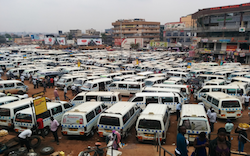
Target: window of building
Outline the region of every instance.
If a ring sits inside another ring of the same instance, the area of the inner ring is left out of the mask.
[[[182,32],[181,31],[180,36],[184,36],[184,32]]]
[[[166,36],[172,36],[171,33],[167,33]]]
[[[174,32],[173,35],[174,36],[178,36],[178,32]]]

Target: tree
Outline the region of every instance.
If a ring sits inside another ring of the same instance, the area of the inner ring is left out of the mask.
[[[70,32],[67,36],[68,39],[71,40],[73,39],[73,36]]]
[[[5,36],[7,38],[11,38],[11,35],[6,33]]]
[[[5,36],[0,35],[0,43],[6,43],[6,39]]]
[[[132,49],[137,49],[141,46],[140,45],[139,43],[134,44],[136,43],[131,43],[130,46]]]
[[[108,36],[104,33],[102,33],[101,36],[103,41],[106,41],[107,37]]]

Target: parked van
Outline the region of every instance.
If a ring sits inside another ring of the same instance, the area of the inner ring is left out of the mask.
[[[217,114],[218,119],[219,118],[228,119],[236,119],[241,117],[242,115],[242,105],[239,99],[237,98],[221,92],[209,92],[211,93],[206,93],[206,94],[202,99],[203,102],[206,108],[208,109],[211,107],[214,109]]]
[[[83,68],[75,67],[65,67],[61,72],[64,74],[69,74],[74,72],[83,71],[84,69]]]
[[[173,85],[169,84],[156,84],[154,85],[153,86],[153,87],[164,88],[170,88],[177,89],[181,89],[181,92],[183,95],[188,97],[189,100],[190,98],[190,96],[191,94],[189,85],[175,85],[171,84]]]
[[[221,75],[225,76],[226,80],[228,78],[226,77],[230,77],[228,76],[233,72],[231,71],[227,70],[229,71],[224,71],[216,72],[215,75]]]
[[[4,66],[7,72],[9,70],[15,68],[17,67],[12,63],[3,63],[5,64],[0,64],[0,66],[1,70]]]
[[[30,76],[33,75],[41,69],[26,69],[28,70],[24,70],[21,75],[24,76],[25,79],[29,79]]]
[[[100,78],[109,78],[113,79],[115,77],[123,75],[120,73],[111,73],[109,74],[101,75]]]
[[[144,76],[134,76],[136,77],[129,78],[124,80],[124,81],[133,82],[143,82],[148,78]]]
[[[1,97],[0,100],[0,106],[3,105],[17,101],[19,101],[19,98],[18,97],[10,96],[4,96],[6,97]]]
[[[119,92],[82,92],[78,94],[72,99],[71,104],[76,105],[78,105],[82,103],[87,102],[93,101],[93,100],[98,102],[102,102],[107,106],[109,107],[118,102],[121,101],[121,96]]]
[[[250,73],[248,72],[238,72],[230,74],[228,78],[227,79],[227,83],[230,83],[232,80],[233,79],[237,77],[243,77],[248,74]]]
[[[136,103],[128,102],[118,102],[108,109],[103,112],[100,116],[97,123],[98,127],[98,133],[100,137],[104,137],[107,136],[112,133],[112,130],[115,130],[119,132],[123,138],[127,137],[130,130],[135,123],[137,119],[141,112],[141,108],[137,106],[136,107]]]
[[[83,91],[103,91],[107,90],[107,89],[113,81],[111,78],[99,78],[101,79],[97,79],[90,81],[86,81],[82,87],[80,89]]]
[[[164,77],[165,79],[166,75],[165,73],[159,73],[157,74],[151,74],[147,77],[149,78],[160,77]]]
[[[97,127],[97,121],[100,115],[106,108],[106,106],[101,102],[87,102],[82,104],[81,104],[71,110],[67,112],[63,115],[61,123],[62,129],[62,135],[66,136],[70,136],[74,135],[75,136],[79,135],[83,136],[92,136],[95,134],[94,132]]]
[[[249,78],[241,77],[237,77],[233,78],[231,82],[243,82],[248,84],[247,90],[250,90],[250,79]],[[1,80],[0,82],[1,84]]]
[[[6,91],[5,92],[5,93],[9,93],[8,92],[12,94],[22,94],[27,92],[28,90],[28,86],[27,86],[23,83],[21,81],[15,80],[2,80],[4,81],[0,81],[0,92]]]
[[[120,92],[121,95],[125,95],[129,96],[131,94],[138,93],[136,92],[141,92],[142,88],[144,87],[144,83],[138,82],[134,82],[120,81],[116,81],[118,82],[114,82],[108,87],[108,91]]]
[[[176,110],[176,105],[179,103],[183,103],[181,98],[180,95],[173,92],[171,93],[153,93],[145,92],[143,93],[136,93],[134,97],[133,97],[128,101],[133,102],[134,102],[143,109],[145,109],[148,104],[156,103],[157,104],[164,104],[171,108],[171,112],[175,112]]]
[[[204,86],[209,85],[225,85],[226,83],[226,81],[222,79],[223,80],[219,79],[213,79],[215,80],[211,80],[204,83]]]
[[[178,122],[178,126],[184,126],[186,129],[186,134],[184,134],[184,137],[190,142],[194,142],[195,138],[199,136],[197,135],[201,133],[201,132],[205,132],[208,139],[208,135],[210,132],[210,126],[208,120],[207,115],[203,106],[202,105],[192,104],[184,104],[186,105],[182,105],[181,113],[180,114],[180,118]]]
[[[87,80],[87,78],[77,78],[77,80],[76,78],[71,86],[75,85],[74,86],[82,87],[83,85]]]
[[[203,83],[204,83],[211,80],[226,80],[226,77],[222,75],[213,75],[201,74],[203,75],[199,75],[198,77],[202,82]]]
[[[58,80],[56,85],[59,89],[63,89],[66,85],[67,89],[69,89],[71,88],[71,86],[76,79],[79,78],[84,77],[81,75],[71,75],[73,76],[68,76],[62,77]]]
[[[17,98],[15,102],[13,102],[3,105],[0,106],[0,126],[2,127],[13,128],[14,124],[13,126],[14,116],[16,112],[30,107],[30,102],[34,100],[32,98],[28,98],[26,99],[25,99],[18,101]]]
[[[128,79],[134,77],[135,77],[135,75],[121,75],[123,76],[118,76],[113,78],[113,81],[125,81],[123,80]]]
[[[109,72],[116,72],[120,71],[120,67],[119,66],[105,65],[103,66],[106,68],[107,68]]]
[[[167,84],[174,85],[174,84],[179,85],[183,85],[184,84],[184,80],[182,78],[178,77],[170,77],[169,79],[163,82],[163,84]]]
[[[40,118],[44,119],[43,120],[45,136],[46,134],[47,136],[50,130],[50,121],[51,123],[50,117],[53,116],[60,124],[63,115],[65,112],[71,109],[72,109],[72,105],[69,104],[65,101],[61,101],[57,103],[53,102],[47,102],[47,111],[41,114],[37,115],[35,120],[34,117],[33,110],[32,112],[31,107],[29,108],[24,109],[20,111],[16,112],[15,116],[14,125],[15,132],[21,132],[25,130],[26,129],[31,129],[36,123],[36,119]]]
[[[148,78],[151,74],[155,74],[153,72],[149,71],[145,72],[141,72],[136,74],[138,76],[143,76]]]
[[[136,72],[132,70],[133,71],[121,71],[119,72],[123,74],[121,75],[135,75],[136,73]]]
[[[163,83],[166,79],[165,77],[152,77],[154,78],[149,78],[144,81],[145,82],[145,86],[150,87],[151,87],[155,84],[159,84]]]
[[[186,83],[187,81],[187,80],[191,78],[190,74],[186,72],[176,72],[172,71],[167,73],[167,77],[177,77],[182,78]]]
[[[7,79],[8,78],[10,78],[11,72],[13,74],[15,78],[21,78],[19,76],[22,74],[25,69],[26,68],[16,68],[8,70],[8,72],[6,72]]]
[[[8,96],[4,93],[0,92],[0,98],[3,97]]]
[[[164,143],[166,142],[167,134],[168,129],[170,125],[170,112],[168,106],[164,105],[154,104],[149,104],[140,115],[137,120],[135,130],[136,128],[136,139],[140,142],[147,140],[154,141],[157,136],[156,137],[156,133],[158,133],[158,136],[161,142]]]

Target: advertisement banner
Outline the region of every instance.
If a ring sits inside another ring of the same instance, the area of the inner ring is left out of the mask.
[[[57,38],[57,43],[58,41],[59,45],[65,45],[66,43],[65,42],[65,38],[61,37],[62,38]]]
[[[44,35],[40,35],[34,34],[33,35],[29,35],[31,36],[31,40],[34,41],[43,41],[44,39]]]
[[[236,51],[237,47],[237,45],[227,45],[226,50],[227,51]]]
[[[121,43],[126,39],[124,38],[122,39],[115,39],[115,45],[120,46],[121,46]]]
[[[46,98],[44,97],[41,98],[33,100],[35,110],[35,114],[38,115],[43,113],[47,111],[47,109]]]
[[[143,46],[143,38],[126,38],[128,39],[124,39],[122,43],[122,47],[125,49],[130,49],[131,48],[131,44],[135,44],[139,43],[139,47],[137,48],[142,48]]]
[[[55,42],[55,38],[51,37],[47,38],[44,38],[44,40],[45,44],[49,45],[53,45]]]
[[[86,45],[91,46],[102,45],[102,39],[77,39],[77,45]]]
[[[74,40],[67,40],[67,43],[68,45],[71,44],[73,45],[74,44]]]
[[[150,42],[150,46],[153,47],[168,47],[168,42]]]

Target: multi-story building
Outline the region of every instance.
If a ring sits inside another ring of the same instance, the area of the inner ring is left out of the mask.
[[[73,37],[78,37],[82,36],[82,31],[78,29],[74,30],[70,30],[70,35],[71,33]]]
[[[91,35],[100,35],[100,31],[96,31],[95,29],[91,28],[92,29],[87,29],[86,32],[86,34]]]
[[[197,27],[196,31],[197,33],[197,37],[200,38],[197,44],[197,48],[204,48],[210,52],[223,54],[227,54],[231,52],[235,52],[236,56],[238,56],[240,52],[249,52],[250,38],[249,39],[250,33],[250,3],[241,4],[228,6],[222,6],[218,7],[201,9],[192,15],[192,19],[197,20]],[[245,57],[249,53],[240,54],[240,55]],[[246,59],[248,63],[250,60],[248,57],[247,59]]]
[[[194,19],[192,19],[192,15],[186,15],[188,16],[183,16],[180,18],[180,22],[184,23],[185,24],[185,28],[195,28],[196,26],[196,20]]]
[[[113,31],[114,29],[114,34],[113,38],[115,39],[115,45],[121,46],[121,41],[126,38],[139,38],[143,39],[143,47],[147,46],[151,40],[158,41],[160,41],[160,22],[153,22],[145,21],[145,19],[131,19],[127,20],[117,20],[116,22],[112,23],[112,26],[114,26]]]

